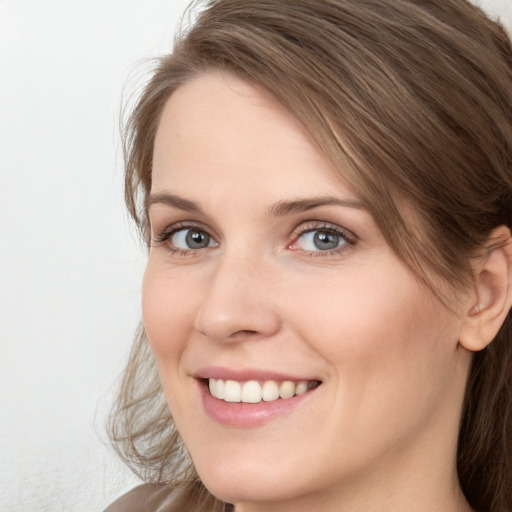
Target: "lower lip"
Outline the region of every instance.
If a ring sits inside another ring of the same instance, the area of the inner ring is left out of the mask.
[[[258,403],[233,403],[218,399],[211,395],[204,381],[198,381],[204,408],[209,417],[218,423],[229,426],[243,428],[247,428],[260,426],[279,417],[285,416],[289,414],[306,400],[317,388],[310,390],[304,394],[298,395],[288,399],[279,399],[268,402],[263,401]]]

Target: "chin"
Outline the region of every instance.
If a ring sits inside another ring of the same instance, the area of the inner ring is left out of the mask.
[[[277,477],[268,467],[263,470],[254,471],[250,468],[233,470],[225,472],[221,475],[219,470],[217,475],[200,475],[201,479],[203,483],[213,495],[224,502],[233,504],[255,502],[277,502],[288,501],[298,497],[305,492],[305,485],[301,482],[294,482],[288,481],[282,476]]]
[[[284,502],[291,501],[307,494],[315,493],[315,489],[326,486],[327,481],[321,481],[321,470],[315,470],[304,461],[292,460],[279,453],[274,457],[268,455],[269,452],[260,448],[251,454],[249,449],[232,452],[228,456],[226,449],[223,456],[219,454],[212,454],[208,458],[200,457],[196,463],[196,469],[203,483],[213,495],[224,502],[236,504],[254,502]]]

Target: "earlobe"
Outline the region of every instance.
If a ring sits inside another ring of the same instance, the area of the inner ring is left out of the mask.
[[[512,242],[510,229],[505,226],[501,226],[492,232],[486,245],[487,251],[475,264],[475,291],[472,295],[472,303],[468,305],[468,309],[465,315],[459,341],[460,345],[471,351],[478,351],[483,349],[494,339],[512,306]]]

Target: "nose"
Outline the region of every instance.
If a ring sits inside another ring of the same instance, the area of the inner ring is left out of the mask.
[[[195,329],[205,336],[218,342],[228,342],[271,337],[279,331],[281,324],[280,317],[274,306],[272,287],[272,279],[262,263],[254,259],[249,260],[240,255],[232,257],[226,255],[220,257],[211,273],[207,290],[198,308],[195,320]]]

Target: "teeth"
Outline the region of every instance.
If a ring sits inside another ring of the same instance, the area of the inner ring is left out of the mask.
[[[262,398],[262,389],[257,381],[248,381],[243,384],[241,394],[241,401],[245,403],[257,403],[261,402]]]
[[[272,381],[266,381],[262,388],[262,399],[265,401],[273,401],[279,399],[279,388],[276,382]]]
[[[238,382],[230,380],[226,380],[224,386],[224,397],[223,397],[226,402],[241,402],[241,386]]]
[[[214,381],[215,382],[214,391],[215,392],[212,392],[213,396],[223,399],[224,399],[224,391],[225,383],[223,380],[219,379],[218,380],[210,379],[210,381]]]
[[[315,387],[316,383],[304,381],[295,382],[291,381],[283,381],[278,384],[276,381],[271,380],[261,383],[255,380],[253,380],[242,383],[233,380],[209,379],[208,384],[211,395],[219,399],[229,402],[258,403],[262,401],[274,401],[280,398],[287,399],[297,395],[303,394],[309,389]]]
[[[298,382],[296,386],[295,393],[296,395],[300,395],[305,393],[308,389],[308,385],[307,382]]]
[[[283,399],[287,399],[293,397],[295,394],[295,385],[296,384],[291,381],[283,381],[279,387],[279,396]]]

